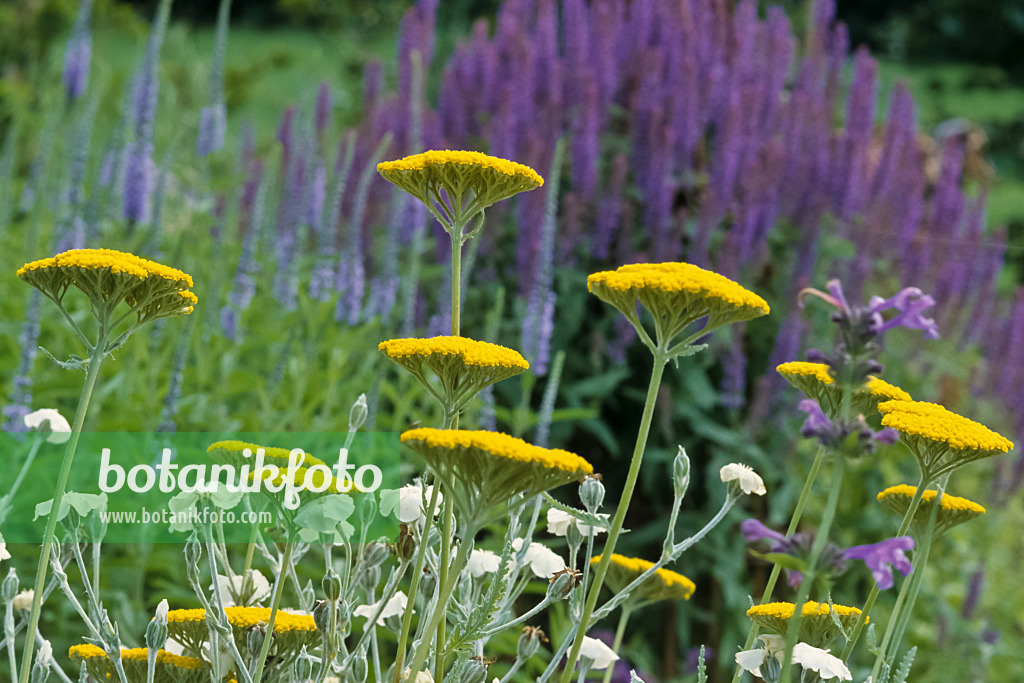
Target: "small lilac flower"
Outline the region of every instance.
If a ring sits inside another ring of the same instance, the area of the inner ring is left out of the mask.
[[[862,559],[871,571],[879,589],[884,590],[891,588],[894,584],[893,567],[906,577],[912,570],[912,565],[903,552],[914,549],[914,541],[912,537],[903,536],[889,539],[878,543],[851,547],[842,554],[843,559]]]
[[[785,535],[771,529],[758,520],[751,518],[743,521],[740,526],[744,538],[749,542],[754,542],[767,539],[772,541],[771,550],[772,553],[781,547],[780,544],[785,543],[787,539]]]
[[[924,317],[921,312],[935,304],[934,299],[930,296],[923,294],[919,288],[909,287],[903,289],[894,296],[886,299],[876,296],[869,301],[870,311],[875,317],[874,331],[879,334],[898,326],[923,330],[926,338],[935,339],[939,337],[938,329],[934,319]],[[881,312],[894,308],[898,311],[896,316],[886,321],[881,318]]]
[[[821,409],[817,401],[813,399],[805,399],[799,402],[799,409],[807,413],[807,417],[801,429],[802,436],[807,437],[815,436],[821,439],[834,436],[836,431],[835,426],[824,413]]]

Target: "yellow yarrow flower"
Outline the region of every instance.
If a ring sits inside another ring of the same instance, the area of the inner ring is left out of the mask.
[[[499,345],[456,336],[439,336],[427,339],[411,338],[389,340],[378,344],[380,352],[415,376],[444,406],[449,407],[456,413],[460,413],[481,390],[497,382],[517,375],[529,368],[529,364],[521,354],[516,351]],[[428,371],[438,378],[441,388],[440,393],[428,379]]]
[[[469,151],[431,150],[396,160],[378,164],[377,169],[382,177],[417,198],[432,210],[449,232],[460,229],[476,214],[497,202],[513,196],[521,192],[535,189],[543,184],[541,176],[528,166],[480,153]]]
[[[60,306],[67,291],[73,286],[84,292],[99,310],[108,312],[123,301],[136,313],[138,324],[159,318],[190,314],[198,299],[189,289],[194,285],[191,276],[179,270],[127,253],[106,249],[81,249],[64,252],[53,257],[27,263],[17,271],[18,277],[40,290]]]
[[[528,497],[581,478],[593,472],[593,468],[586,460],[568,451],[538,447],[517,438],[497,432],[420,428],[403,432],[400,440],[422,457],[446,485],[445,494],[453,496],[453,501],[463,514],[478,521],[494,507],[521,493]]]
[[[706,316],[708,320],[702,330],[695,331],[689,338],[693,338],[727,324],[748,320],[768,314],[771,310],[764,299],[723,276],[687,263],[626,264],[613,271],[603,271],[591,274],[588,278],[588,290],[623,313],[637,329],[642,339],[650,345],[650,338],[643,328],[635,309],[638,302],[653,315],[655,326],[655,343],[666,346],[689,325]]]
[[[851,631],[859,621],[861,613],[859,608],[839,605],[824,603],[809,601],[804,603],[802,610],[800,629],[798,641],[807,643],[813,647],[828,648],[840,633],[840,629],[833,623],[833,617],[837,618],[847,632]],[[794,616],[795,608],[794,603],[784,602],[775,602],[754,606],[747,610],[746,615],[762,628],[785,638],[789,620]]]
[[[983,506],[968,499],[944,493],[940,502],[940,507],[937,513],[934,534],[940,536],[952,528],[985,514],[986,510]],[[877,494],[877,499],[889,510],[901,516],[905,515],[917,490],[915,485],[897,485],[886,489]],[[911,524],[911,532],[918,536],[926,529],[931,512],[931,506],[922,504],[917,510]],[[922,494],[921,499],[922,503],[931,503],[937,497],[937,490],[927,489]]]
[[[684,575],[665,568],[659,568],[631,594],[630,599],[642,602],[653,602],[662,600],[677,599],[688,600],[694,592],[696,587],[694,583]],[[652,567],[654,563],[638,558],[631,558],[613,553],[610,557],[609,568],[604,582],[614,593],[620,592]],[[597,566],[603,558],[601,554],[590,559],[591,566]]]
[[[878,409],[883,414],[882,425],[895,429],[916,457],[927,480],[932,481],[970,462],[1009,451],[1015,446],[1012,442],[981,424],[959,415],[937,404],[918,401],[887,401],[879,404]]]
[[[208,680],[209,672],[202,660],[198,658],[176,655],[161,649],[157,653],[154,683],[197,683]],[[117,680],[117,674],[113,663],[102,648],[89,644],[73,645],[69,650],[69,658],[77,664],[85,663],[88,673],[95,678],[102,680]],[[148,655],[148,648],[120,649],[121,663],[129,682],[147,681]]]
[[[290,662],[300,653],[303,646],[311,650],[320,643],[321,638],[312,615],[293,614],[280,609],[275,616],[274,633],[268,661],[279,659],[283,662]],[[186,651],[198,653],[199,649],[209,637],[205,609],[184,609],[168,611],[168,632],[170,637],[185,647]],[[232,628],[233,636],[240,651],[245,652],[248,632],[257,625],[269,623],[271,608],[237,606],[224,609]]]
[[[263,449],[264,463],[280,466],[287,466],[290,456],[290,449],[275,447],[270,447],[234,440],[226,440],[213,443],[208,448],[207,452],[215,461],[239,466],[245,464],[254,466],[257,449]],[[299,462],[301,466],[308,467],[315,465],[326,465],[326,462],[304,452]],[[251,453],[251,457],[246,457],[243,452],[248,449]]]
[[[830,368],[827,364],[806,362],[788,362],[777,366],[776,371],[781,375],[793,386],[810,398],[817,400],[824,413],[831,418],[835,418],[841,409],[843,392],[830,373]],[[900,388],[876,377],[869,376],[867,383],[851,397],[851,409],[856,413],[866,414],[876,412],[878,403],[889,400],[912,401],[911,395]]]

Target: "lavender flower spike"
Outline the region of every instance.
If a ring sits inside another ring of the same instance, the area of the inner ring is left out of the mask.
[[[871,571],[879,589],[884,590],[891,588],[894,584],[893,567],[906,577],[912,570],[912,565],[903,552],[914,549],[914,541],[912,537],[903,536],[888,539],[879,543],[851,547],[843,553],[843,559],[862,559]]]
[[[69,100],[75,100],[83,94],[87,85],[91,59],[91,35],[89,29],[92,0],[81,0],[65,53],[65,61],[63,73],[63,79]]]

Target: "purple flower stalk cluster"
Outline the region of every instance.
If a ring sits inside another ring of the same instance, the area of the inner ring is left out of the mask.
[[[92,5],[92,0],[80,0],[78,11],[65,52],[65,60],[63,72],[63,79],[68,100],[75,100],[83,95],[87,86],[91,59],[91,43],[90,20]]]
[[[893,568],[905,577],[914,569],[904,553],[914,549],[914,538],[903,536],[888,539],[878,543],[854,546],[843,550],[829,543],[822,554],[822,566],[829,567],[835,573],[845,572],[845,562],[849,560],[862,560],[871,572],[880,590],[888,590],[894,586]],[[769,552],[789,555],[799,558],[808,554],[814,538],[808,534],[797,534],[788,537],[771,529],[756,519],[746,519],[741,524],[741,531],[747,541],[751,543],[766,540],[770,542]],[[800,571],[787,570],[787,581],[791,587],[798,587],[802,579]]]

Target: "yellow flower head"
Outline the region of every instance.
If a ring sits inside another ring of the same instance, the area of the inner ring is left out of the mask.
[[[198,683],[209,679],[209,672],[205,667],[204,662],[199,658],[176,655],[161,649],[157,653],[154,683]],[[89,644],[73,645],[69,650],[69,658],[78,665],[84,662],[90,675],[99,680],[117,680],[117,674],[113,663],[102,648]],[[148,651],[145,647],[133,649],[121,649],[120,658],[128,681],[147,681]]]
[[[882,425],[895,429],[917,458],[923,472],[929,481],[948,473],[972,461],[1007,452],[1015,446],[1012,442],[981,424],[952,412],[937,404],[917,401],[887,401],[879,404],[878,409],[883,414]]]
[[[191,276],[179,270],[127,253],[106,249],[80,249],[64,252],[53,257],[28,263],[16,272],[19,278],[38,289],[59,304],[70,287],[74,286],[84,292],[98,309],[110,311],[123,300],[135,313],[139,324],[159,318],[191,313],[198,299],[189,289],[194,285]]]
[[[381,353],[410,372],[445,406],[452,406],[456,412],[461,412],[477,393],[496,382],[515,376],[529,368],[529,363],[517,351],[498,345],[456,336],[439,336],[425,339],[415,338],[395,339],[381,342],[378,347]],[[438,378],[440,385],[440,393],[428,379],[428,371]]]
[[[259,449],[263,449],[264,463],[287,467],[291,453],[289,449],[277,447],[267,447],[256,444],[232,440],[216,442],[210,445],[207,452],[215,461],[236,466],[247,465],[254,468],[256,454]],[[325,465],[325,462],[307,453],[303,453],[302,457],[299,462],[300,466],[308,467],[315,465]],[[249,457],[244,454],[247,449],[250,453]]]
[[[695,584],[682,574],[663,568],[659,568],[633,592],[630,599],[645,602],[675,599],[689,600],[695,590]],[[638,558],[630,558],[614,553],[610,557],[610,563],[605,583],[615,593],[620,592],[652,567],[654,563]],[[599,555],[590,559],[592,567],[599,564],[603,556]]]
[[[817,400],[824,413],[834,419],[841,409],[843,391],[830,374],[830,368],[827,364],[806,362],[789,362],[778,365],[776,369],[788,382],[810,398]],[[889,400],[912,401],[910,394],[896,386],[870,375],[868,382],[850,398],[852,412],[865,414],[877,412],[878,403]]]
[[[458,225],[464,225],[473,215],[497,202],[541,186],[544,181],[534,170],[524,165],[473,151],[431,150],[397,160],[378,164],[377,169],[382,177],[417,198],[429,207],[440,210],[449,230]]]
[[[764,299],[723,276],[687,263],[626,264],[613,271],[603,271],[591,274],[588,278],[588,290],[623,313],[637,329],[643,339],[648,339],[636,312],[637,303],[648,309],[654,318],[657,342],[666,344],[692,323],[707,315],[708,319],[702,331],[707,332],[727,324],[748,320],[768,314],[770,309]]]
[[[593,472],[593,467],[578,455],[562,450],[537,447],[517,438],[497,432],[420,428],[403,432],[400,440],[422,457],[444,482],[446,495],[452,495],[455,505],[469,518],[479,520],[494,507],[520,493],[531,496],[581,478]]]
[[[805,642],[813,647],[828,648],[841,632],[833,622],[833,617],[837,618],[847,632],[851,631],[859,621],[861,612],[858,608],[839,605],[825,603],[809,601],[804,603],[800,627],[799,642]],[[793,617],[795,609],[793,602],[775,602],[751,607],[747,612],[748,617],[766,631],[785,637],[789,620]]]
[[[282,666],[294,660],[305,646],[310,650],[321,642],[321,638],[312,616],[292,613],[279,610],[275,616],[274,634],[267,661],[280,661]],[[170,610],[167,615],[169,636],[184,646],[187,652],[197,652],[209,636],[205,610],[201,609]],[[245,653],[248,633],[255,626],[269,623],[271,608],[238,606],[225,608],[225,612],[231,625],[234,639],[240,651]]]
[[[937,513],[934,533],[939,537],[950,529],[982,515],[986,513],[986,508],[965,498],[954,496],[944,493],[940,502],[940,507]],[[889,510],[901,516],[905,515],[917,490],[917,486],[907,485],[899,485],[887,488],[877,495],[877,499]],[[916,511],[910,527],[914,534],[920,536],[926,529],[931,512],[931,505],[921,505]],[[926,489],[920,498],[923,503],[931,503],[937,496],[937,490]]]

